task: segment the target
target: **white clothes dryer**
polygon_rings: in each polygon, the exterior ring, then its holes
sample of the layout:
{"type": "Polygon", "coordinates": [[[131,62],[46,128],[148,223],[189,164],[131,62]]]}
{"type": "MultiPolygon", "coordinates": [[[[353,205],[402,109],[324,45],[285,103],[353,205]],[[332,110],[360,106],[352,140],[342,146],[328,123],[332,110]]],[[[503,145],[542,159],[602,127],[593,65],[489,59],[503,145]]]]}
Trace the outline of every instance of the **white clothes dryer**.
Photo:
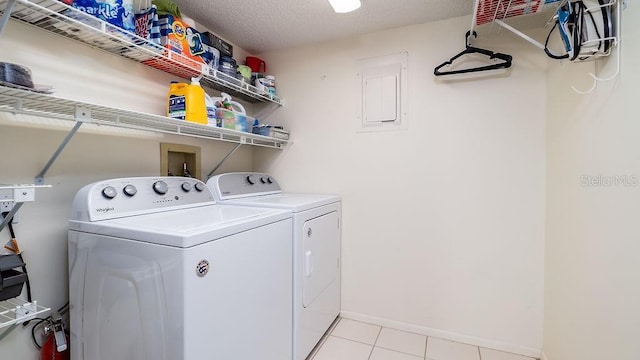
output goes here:
{"type": "Polygon", "coordinates": [[[292,358],[292,234],[292,216],[290,211],[276,209],[224,206],[216,205],[212,193],[203,182],[191,178],[159,177],[155,178],[126,178],[101,181],[84,187],[75,196],[69,229],[69,257],[71,324],[71,355],[73,360],[142,360],[259,359],[280,360],[292,358]]]}
{"type": "Polygon", "coordinates": [[[213,190],[214,196],[218,204],[276,209],[287,209],[293,212],[293,273],[294,277],[293,296],[293,360],[304,360],[313,349],[340,313],[340,279],[341,235],[341,197],[334,195],[284,193],[274,178],[266,174],[258,173],[228,173],[215,176],[208,180],[207,185],[213,190]]]}

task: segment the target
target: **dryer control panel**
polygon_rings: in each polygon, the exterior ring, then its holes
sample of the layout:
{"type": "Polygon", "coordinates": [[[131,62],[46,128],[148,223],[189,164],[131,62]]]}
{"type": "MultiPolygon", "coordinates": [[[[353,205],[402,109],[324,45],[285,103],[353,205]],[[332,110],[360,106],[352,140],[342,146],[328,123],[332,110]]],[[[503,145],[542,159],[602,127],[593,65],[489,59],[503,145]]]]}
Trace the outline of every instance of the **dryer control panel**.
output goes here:
{"type": "Polygon", "coordinates": [[[207,181],[207,185],[212,189],[216,200],[225,200],[263,195],[276,194],[283,192],[276,180],[270,175],[262,173],[249,172],[247,173],[227,173],[215,176],[207,181]]]}
{"type": "Polygon", "coordinates": [[[214,204],[214,198],[210,189],[200,180],[182,177],[134,177],[105,180],[85,186],[75,196],[72,209],[72,220],[94,221],[164,211],[171,209],[186,208],[214,204]]]}

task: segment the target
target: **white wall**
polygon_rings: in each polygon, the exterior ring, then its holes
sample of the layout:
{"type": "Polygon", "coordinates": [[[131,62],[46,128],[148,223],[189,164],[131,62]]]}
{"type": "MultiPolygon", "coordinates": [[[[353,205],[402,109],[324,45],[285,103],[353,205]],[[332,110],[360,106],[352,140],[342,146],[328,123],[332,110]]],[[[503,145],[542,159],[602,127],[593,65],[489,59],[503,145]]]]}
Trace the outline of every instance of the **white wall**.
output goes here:
{"type": "MultiPolygon", "coordinates": [[[[76,191],[85,184],[102,179],[129,176],[158,176],[160,171],[159,142],[179,143],[200,146],[202,150],[202,170],[204,176],[233,148],[233,144],[182,137],[125,131],[112,131],[104,128],[97,131],[84,131],[76,135],[46,176],[45,182],[54,188],[36,191],[36,202],[25,204],[20,211],[20,221],[15,228],[29,269],[34,295],[40,304],[57,309],[67,301],[67,247],[66,232],[72,198],[76,191]]],[[[174,77],[152,69],[11,21],[0,37],[0,61],[19,63],[31,67],[35,83],[55,85],[57,96],[163,115],[168,84],[174,77]]],[[[0,113],[0,183],[33,183],[33,178],[40,170],[66,134],[59,125],[44,119],[0,113]],[[34,122],[33,126],[25,127],[25,122],[34,122]],[[23,120],[18,127],[16,120],[23,120]]],[[[0,359],[34,359],[39,358],[30,338],[29,328],[22,327],[0,342],[0,359]]],[[[252,148],[243,146],[219,171],[250,171],[252,163],[252,148]]],[[[1,245],[9,238],[5,229],[0,235],[1,245]]]]}
{"type": "MultiPolygon", "coordinates": [[[[382,32],[316,46],[264,54],[278,81],[278,89],[288,102],[268,119],[292,129],[294,143],[283,151],[243,148],[220,171],[260,169],[274,174],[289,191],[340,193],[344,200],[343,257],[343,309],[348,316],[535,356],[543,345],[543,271],[545,275],[544,350],[548,360],[633,359],[638,351],[636,338],[640,332],[638,254],[639,186],[581,186],[581,176],[640,176],[637,135],[640,129],[632,107],[639,74],[632,66],[640,51],[632,36],[640,33],[637,10],[625,11],[623,72],[617,81],[600,86],[596,93],[580,97],[567,88],[574,83],[586,89],[593,64],[555,63],[547,75],[547,62],[537,49],[503,32],[498,39],[481,38],[477,45],[514,55],[514,68],[509,75],[466,81],[442,81],[431,76],[432,68],[461,50],[468,17],[382,32]],[[409,51],[409,130],[383,133],[356,133],[354,124],[356,59],[409,51]]],[[[45,179],[55,187],[37,192],[35,203],[24,205],[17,230],[31,272],[35,296],[42,304],[57,308],[66,302],[66,223],[73,193],[85,183],[110,177],[159,174],[158,143],[175,142],[203,146],[203,170],[207,172],[233,145],[169,136],[131,133],[99,134],[84,131],[75,138],[45,179]]],[[[0,61],[18,62],[33,68],[35,82],[54,85],[59,96],[148,112],[163,113],[167,83],[174,77],[12,22],[0,37],[0,61]]],[[[65,134],[59,130],[14,127],[15,117],[0,113],[0,183],[29,183],[65,134]]],[[[0,342],[0,358],[37,359],[26,330],[19,329],[0,342]]]]}
{"type": "MultiPolygon", "coordinates": [[[[640,125],[637,107],[638,100],[637,87],[640,82],[640,72],[636,66],[640,53],[640,43],[635,39],[640,33],[640,14],[635,3],[631,2],[623,15],[622,72],[615,81],[600,84],[595,92],[584,96],[573,93],[568,87],[575,84],[581,89],[588,89],[592,83],[588,73],[594,71],[594,64],[556,64],[549,73],[547,90],[548,116],[547,232],[546,236],[544,350],[547,360],[587,360],[606,359],[625,360],[638,359],[640,328],[640,273],[637,268],[640,263],[640,230],[638,218],[640,211],[640,187],[637,182],[640,177],[640,125]],[[620,176],[622,183],[611,185],[611,177],[620,176]],[[594,179],[592,185],[585,185],[586,177],[594,179]]],[[[615,72],[615,59],[611,58],[600,62],[606,65],[596,73],[605,79],[615,72]]]]}
{"type": "Polygon", "coordinates": [[[466,17],[446,21],[397,29],[315,46],[263,54],[276,77],[278,91],[286,97],[286,106],[271,116],[272,123],[280,122],[292,130],[293,143],[284,153],[264,152],[254,155],[254,168],[273,173],[288,191],[331,192],[343,195],[343,311],[347,316],[402,327],[410,330],[537,356],[542,345],[545,166],[545,54],[503,32],[499,39],[482,38],[475,44],[511,54],[516,58],[512,74],[465,81],[443,81],[432,76],[433,68],[462,50],[470,19],[466,17]],[[386,55],[408,50],[409,130],[375,133],[355,133],[357,59],[386,55]]]}

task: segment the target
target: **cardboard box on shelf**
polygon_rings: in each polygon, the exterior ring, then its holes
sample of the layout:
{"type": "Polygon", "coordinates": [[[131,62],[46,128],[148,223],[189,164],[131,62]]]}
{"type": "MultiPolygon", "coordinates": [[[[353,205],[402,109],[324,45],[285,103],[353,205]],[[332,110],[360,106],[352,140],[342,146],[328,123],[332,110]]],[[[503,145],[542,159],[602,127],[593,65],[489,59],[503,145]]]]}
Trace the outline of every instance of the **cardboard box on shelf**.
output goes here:
{"type": "MultiPolygon", "coordinates": [[[[202,41],[202,34],[179,19],[171,15],[161,15],[159,18],[159,25],[157,29],[152,29],[152,31],[159,32],[159,44],[165,47],[165,55],[173,60],[178,62],[182,65],[195,70],[201,71],[203,63],[215,69],[220,56],[202,41]],[[180,56],[176,56],[172,53],[180,54],[180,56]]],[[[143,63],[156,67],[163,61],[151,60],[143,63]]],[[[166,71],[166,69],[163,62],[162,69],[166,71]]]]}
{"type": "Polygon", "coordinates": [[[209,45],[219,50],[222,57],[223,56],[228,56],[233,57],[233,46],[227,42],[223,40],[214,34],[207,32],[202,33],[204,43],[209,45]]]}

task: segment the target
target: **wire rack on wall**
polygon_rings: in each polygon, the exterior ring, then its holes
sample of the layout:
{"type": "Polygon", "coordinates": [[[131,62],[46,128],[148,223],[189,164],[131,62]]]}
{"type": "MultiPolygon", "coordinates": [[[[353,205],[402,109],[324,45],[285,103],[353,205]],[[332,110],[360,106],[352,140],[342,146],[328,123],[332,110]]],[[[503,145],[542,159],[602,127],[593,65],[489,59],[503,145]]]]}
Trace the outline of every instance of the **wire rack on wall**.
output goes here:
{"type": "Polygon", "coordinates": [[[13,298],[5,301],[0,301],[0,329],[16,324],[21,324],[33,319],[36,317],[42,317],[50,312],[51,309],[38,305],[36,301],[30,303],[17,298],[13,298]]]}
{"type": "Polygon", "coordinates": [[[489,24],[498,26],[499,29],[506,29],[545,52],[550,57],[556,59],[567,59],[573,62],[596,60],[615,54],[616,66],[613,75],[607,78],[603,78],[590,73],[594,81],[592,87],[584,92],[573,87],[576,92],[585,94],[594,90],[599,82],[614,80],[620,72],[621,17],[622,9],[627,5],[625,0],[493,0],[475,0],[474,5],[472,22],[470,30],[471,37],[467,42],[467,48],[475,37],[475,29],[489,24]],[[528,35],[512,24],[507,23],[507,19],[520,17],[529,15],[537,15],[543,19],[539,21],[539,28],[554,24],[544,44],[528,35]],[[565,48],[566,54],[555,55],[548,48],[549,39],[554,30],[558,31],[565,48]]]}
{"type": "Polygon", "coordinates": [[[229,93],[235,97],[251,102],[261,102],[282,105],[283,101],[280,97],[266,93],[254,86],[240,79],[226,74],[171,50],[166,47],[128,32],[118,27],[85,13],[58,0],[0,0],[0,11],[3,15],[0,19],[0,33],[10,17],[27,24],[108,52],[158,69],[186,79],[202,76],[201,83],[213,89],[229,93]]]}
{"type": "Polygon", "coordinates": [[[251,133],[200,124],[169,118],[162,116],[121,109],[61,98],[53,95],[41,94],[30,91],[0,86],[0,112],[29,115],[78,122],[83,122],[114,127],[186,136],[245,144],[256,146],[282,149],[288,143],[287,139],[274,138],[251,133]]]}
{"type": "Polygon", "coordinates": [[[538,18],[542,16],[542,20],[537,21],[540,27],[546,26],[551,20],[558,8],[564,1],[560,0],[474,0],[473,16],[471,26],[471,31],[475,30],[479,27],[485,27],[482,25],[491,25],[492,30],[496,27],[505,29],[512,32],[540,49],[544,49],[544,45],[513,26],[505,22],[507,19],[518,18],[524,16],[528,16],[529,20],[534,17],[538,18]]]}
{"type": "Polygon", "coordinates": [[[472,27],[489,23],[499,20],[504,20],[508,18],[526,15],[538,14],[549,11],[549,9],[556,10],[562,1],[560,0],[476,0],[474,4],[474,15],[472,27]]]}

